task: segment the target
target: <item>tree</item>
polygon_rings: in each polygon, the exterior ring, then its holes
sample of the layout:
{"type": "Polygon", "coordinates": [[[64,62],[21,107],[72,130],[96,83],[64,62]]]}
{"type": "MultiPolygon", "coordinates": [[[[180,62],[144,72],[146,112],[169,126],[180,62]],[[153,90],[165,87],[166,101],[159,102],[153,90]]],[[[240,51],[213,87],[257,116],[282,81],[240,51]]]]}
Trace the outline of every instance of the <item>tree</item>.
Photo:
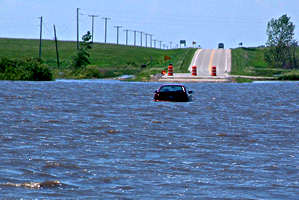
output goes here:
{"type": "Polygon", "coordinates": [[[35,81],[48,81],[53,80],[53,75],[50,69],[47,65],[41,63],[39,59],[37,58],[26,58],[16,59],[0,58],[0,79],[3,80],[14,80],[35,81]]]}
{"type": "Polygon", "coordinates": [[[291,57],[291,61],[292,67],[293,65],[295,69],[296,68],[299,66],[297,64],[296,51],[298,47],[298,42],[294,40],[291,44],[289,54],[290,54],[289,56],[291,57]]]}
{"type": "Polygon", "coordinates": [[[296,58],[294,50],[294,44],[298,44],[294,39],[294,35],[295,25],[290,21],[290,17],[284,15],[277,19],[271,19],[267,26],[267,33],[268,39],[266,45],[269,47],[267,52],[265,54],[265,58],[267,62],[271,65],[278,67],[289,68],[293,68],[297,67],[296,58]]]}
{"type": "Polygon", "coordinates": [[[91,40],[92,36],[90,33],[90,31],[89,31],[84,35],[82,36],[82,40],[83,40],[80,44],[79,50],[77,52],[73,59],[73,61],[72,66],[76,69],[78,69],[87,65],[91,63],[90,62],[89,59],[90,55],[88,52],[88,50],[92,48],[91,44],[93,43],[89,40],[91,40]]]}

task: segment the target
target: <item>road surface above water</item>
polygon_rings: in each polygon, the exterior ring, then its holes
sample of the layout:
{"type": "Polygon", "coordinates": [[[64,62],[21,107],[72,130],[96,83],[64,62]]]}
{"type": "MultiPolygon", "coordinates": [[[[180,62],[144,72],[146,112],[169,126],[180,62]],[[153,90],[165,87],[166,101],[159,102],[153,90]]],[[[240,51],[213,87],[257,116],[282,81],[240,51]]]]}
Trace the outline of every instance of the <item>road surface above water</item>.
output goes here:
{"type": "Polygon", "coordinates": [[[195,54],[193,58],[192,62],[189,68],[190,73],[192,71],[191,67],[193,66],[197,66],[197,75],[200,76],[210,76],[211,72],[211,68],[212,66],[216,66],[217,72],[217,76],[223,76],[227,75],[227,73],[231,71],[231,50],[229,49],[198,49],[195,54]]]}

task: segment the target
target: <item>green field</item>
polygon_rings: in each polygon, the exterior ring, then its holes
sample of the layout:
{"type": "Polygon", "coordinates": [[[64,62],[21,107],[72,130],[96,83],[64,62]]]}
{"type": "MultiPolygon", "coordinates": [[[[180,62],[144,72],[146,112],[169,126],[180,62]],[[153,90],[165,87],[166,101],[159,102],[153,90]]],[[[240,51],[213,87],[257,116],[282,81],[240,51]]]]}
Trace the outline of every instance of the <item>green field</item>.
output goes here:
{"type": "MultiPolygon", "coordinates": [[[[165,50],[150,48],[145,48],[111,44],[93,43],[93,47],[90,51],[90,57],[91,65],[86,68],[88,72],[84,71],[74,74],[70,68],[72,62],[72,58],[76,52],[76,42],[66,41],[59,41],[58,44],[61,68],[57,68],[55,44],[53,40],[42,40],[42,59],[44,63],[48,65],[53,72],[55,78],[93,78],[93,72],[101,72],[94,78],[113,77],[125,74],[133,74],[143,80],[147,79],[152,74],[159,73],[163,70],[167,69],[169,63],[173,63],[175,72],[186,72],[196,49],[179,49],[165,50]],[[172,60],[165,61],[163,56],[169,56],[172,60]],[[142,65],[146,65],[146,67],[141,67],[142,65]]],[[[0,57],[12,58],[33,57],[38,57],[39,53],[39,40],[23,39],[14,39],[0,38],[0,57]]]]}
{"type": "MultiPolygon", "coordinates": [[[[121,76],[125,74],[136,75],[138,80],[148,80],[151,75],[161,73],[162,70],[166,70],[170,62],[174,65],[174,72],[187,72],[189,65],[196,50],[192,48],[184,49],[160,50],[162,49],[147,48],[110,44],[94,43],[93,47],[90,51],[90,65],[78,71],[74,71],[71,67],[73,57],[76,53],[76,42],[68,41],[58,41],[60,60],[60,68],[57,67],[55,44],[53,40],[42,40],[42,60],[51,70],[55,78],[74,78],[78,79],[87,78],[101,78],[121,76]],[[168,56],[172,59],[165,62],[164,56],[168,56]]],[[[265,48],[238,48],[232,50],[232,75],[260,76],[269,77],[276,77],[282,80],[299,80],[299,70],[290,70],[268,66],[264,59],[265,48]]],[[[39,40],[27,39],[14,39],[0,38],[0,58],[5,58],[14,59],[19,58],[38,57],[39,53],[39,40]]],[[[299,48],[296,53],[299,57],[299,48]]]]}
{"type": "MultiPolygon", "coordinates": [[[[276,77],[279,79],[289,79],[288,76],[292,79],[298,79],[299,77],[299,71],[298,69],[294,70],[272,67],[267,64],[264,58],[264,54],[266,50],[266,48],[238,48],[232,50],[232,69],[231,74],[234,75],[256,76],[271,77],[276,77]]],[[[299,56],[299,49],[297,49],[297,56],[299,56]]]]}

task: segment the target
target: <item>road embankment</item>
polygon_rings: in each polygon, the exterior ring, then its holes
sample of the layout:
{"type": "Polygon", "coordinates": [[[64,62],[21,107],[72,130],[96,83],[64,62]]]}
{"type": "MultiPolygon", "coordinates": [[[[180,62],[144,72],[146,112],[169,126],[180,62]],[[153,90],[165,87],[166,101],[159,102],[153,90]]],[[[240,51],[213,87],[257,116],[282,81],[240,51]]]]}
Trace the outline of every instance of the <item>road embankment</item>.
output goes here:
{"type": "Polygon", "coordinates": [[[277,80],[277,78],[273,77],[263,77],[253,76],[233,75],[213,76],[192,76],[192,74],[188,73],[174,73],[173,76],[164,75],[156,75],[151,77],[151,81],[164,82],[168,82],[187,83],[191,83],[189,82],[198,83],[213,83],[211,82],[218,83],[222,83],[239,82],[243,82],[245,81],[240,81],[240,79],[247,80],[246,82],[254,81],[259,80],[261,81],[266,80],[277,80]]]}

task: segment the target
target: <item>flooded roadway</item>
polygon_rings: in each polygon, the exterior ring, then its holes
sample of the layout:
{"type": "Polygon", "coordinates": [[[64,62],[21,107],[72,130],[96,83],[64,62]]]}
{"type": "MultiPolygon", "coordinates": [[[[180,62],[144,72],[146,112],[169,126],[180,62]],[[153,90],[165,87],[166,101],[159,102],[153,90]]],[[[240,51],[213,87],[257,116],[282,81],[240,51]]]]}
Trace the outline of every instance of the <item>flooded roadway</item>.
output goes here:
{"type": "Polygon", "coordinates": [[[299,133],[298,129],[299,101],[299,82],[238,84],[185,84],[188,88],[194,91],[193,102],[184,103],[152,102],[153,93],[161,83],[137,83],[99,80],[95,81],[18,82],[0,81],[0,199],[181,199],[297,199],[299,195],[299,133]]]}

